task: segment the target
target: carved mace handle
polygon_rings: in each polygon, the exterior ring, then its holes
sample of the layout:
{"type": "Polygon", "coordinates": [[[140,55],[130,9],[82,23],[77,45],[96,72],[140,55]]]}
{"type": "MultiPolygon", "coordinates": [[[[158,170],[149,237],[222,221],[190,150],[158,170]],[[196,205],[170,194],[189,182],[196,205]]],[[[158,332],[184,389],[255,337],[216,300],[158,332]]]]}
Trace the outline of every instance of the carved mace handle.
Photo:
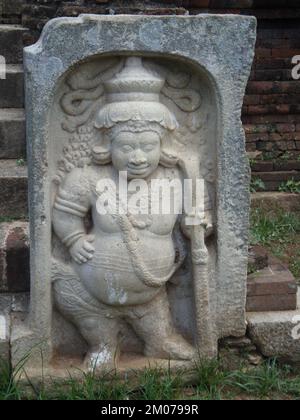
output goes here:
{"type": "MultiPolygon", "coordinates": [[[[193,272],[194,292],[196,316],[197,338],[199,355],[201,359],[211,359],[217,357],[218,351],[218,343],[215,319],[212,309],[210,286],[209,253],[205,241],[206,225],[200,217],[200,210],[197,208],[195,214],[185,217],[194,219],[194,223],[190,223],[190,234],[193,272]]],[[[196,185],[196,178],[201,179],[200,170],[200,165],[192,165],[190,169],[183,160],[179,160],[178,164],[183,171],[187,179],[193,179],[193,185],[196,185]],[[194,170],[196,166],[199,170],[194,170]]],[[[195,186],[192,194],[195,199],[195,186]]]]}

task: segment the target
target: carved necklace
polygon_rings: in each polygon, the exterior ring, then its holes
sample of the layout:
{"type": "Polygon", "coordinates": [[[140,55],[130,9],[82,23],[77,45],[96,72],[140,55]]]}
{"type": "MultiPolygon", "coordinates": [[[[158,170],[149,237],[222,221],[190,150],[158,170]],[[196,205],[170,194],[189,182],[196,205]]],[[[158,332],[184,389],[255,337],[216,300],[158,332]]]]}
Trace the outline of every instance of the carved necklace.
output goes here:
{"type": "MultiPolygon", "coordinates": [[[[152,224],[153,222],[153,218],[151,214],[151,203],[148,196],[147,198],[148,206],[148,214],[144,215],[147,216],[145,220],[139,220],[135,217],[136,215],[130,212],[130,210],[127,205],[127,210],[126,215],[133,227],[142,230],[149,228],[152,224]]],[[[126,208],[124,204],[120,199],[119,194],[117,194],[117,205],[120,210],[121,206],[124,210],[126,208]]],[[[142,201],[144,197],[142,197],[141,201],[142,201]]]]}

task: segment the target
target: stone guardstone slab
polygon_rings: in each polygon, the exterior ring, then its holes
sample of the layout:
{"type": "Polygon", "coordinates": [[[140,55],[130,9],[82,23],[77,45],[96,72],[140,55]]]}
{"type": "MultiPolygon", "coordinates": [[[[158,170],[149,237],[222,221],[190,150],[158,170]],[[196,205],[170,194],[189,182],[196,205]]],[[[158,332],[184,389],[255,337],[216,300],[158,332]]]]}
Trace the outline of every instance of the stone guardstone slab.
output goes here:
{"type": "Polygon", "coordinates": [[[27,354],[29,375],[41,373],[41,352],[43,356],[43,374],[50,372],[61,376],[72,368],[105,370],[115,368],[122,370],[148,366],[149,362],[184,367],[200,356],[210,358],[218,355],[218,339],[228,336],[243,336],[246,328],[245,313],[248,250],[249,170],[245,152],[245,139],[240,117],[243,98],[253,59],[256,34],[256,21],[253,17],[206,15],[190,17],[108,16],[84,15],[77,18],[60,18],[47,23],[38,43],[25,49],[26,100],[30,202],[31,274],[30,312],[28,318],[14,317],[11,340],[13,366],[27,354]],[[158,181],[175,191],[168,202],[169,189],[154,191],[158,181]]]}

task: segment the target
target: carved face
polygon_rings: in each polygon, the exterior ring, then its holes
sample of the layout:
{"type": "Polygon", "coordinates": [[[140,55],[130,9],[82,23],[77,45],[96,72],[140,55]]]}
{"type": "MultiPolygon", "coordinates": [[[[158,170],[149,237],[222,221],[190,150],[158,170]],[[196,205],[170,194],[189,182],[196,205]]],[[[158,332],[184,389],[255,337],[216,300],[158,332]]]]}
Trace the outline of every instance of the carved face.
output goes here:
{"type": "Polygon", "coordinates": [[[115,168],[119,171],[127,171],[128,175],[128,179],[139,179],[146,178],[150,175],[157,169],[160,160],[161,144],[159,135],[155,132],[149,131],[133,133],[133,132],[122,131],[113,139],[111,152],[112,154],[112,161],[115,168]]]}

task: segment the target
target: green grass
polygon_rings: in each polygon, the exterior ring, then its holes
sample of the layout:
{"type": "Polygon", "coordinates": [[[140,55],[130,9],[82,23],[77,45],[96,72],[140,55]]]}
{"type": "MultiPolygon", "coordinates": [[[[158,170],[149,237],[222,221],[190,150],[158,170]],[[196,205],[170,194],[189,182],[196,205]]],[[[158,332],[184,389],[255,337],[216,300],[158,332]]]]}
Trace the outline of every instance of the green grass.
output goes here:
{"type": "Polygon", "coordinates": [[[266,190],[266,188],[265,184],[261,178],[257,177],[252,177],[250,185],[250,192],[253,193],[258,192],[256,191],[261,191],[266,190]]]}
{"type": "Polygon", "coordinates": [[[26,216],[0,216],[0,223],[8,223],[16,221],[28,221],[28,217],[26,216]]]}
{"type": "Polygon", "coordinates": [[[281,192],[285,192],[297,194],[300,194],[300,181],[295,181],[294,179],[290,179],[290,180],[284,182],[280,184],[279,191],[281,192]]]}
{"type": "Polygon", "coordinates": [[[279,243],[290,243],[293,239],[293,235],[300,233],[300,216],[295,213],[288,213],[281,211],[276,214],[268,214],[258,209],[257,209],[252,212],[251,219],[251,241],[252,245],[257,244],[265,245],[270,245],[275,242],[279,243]]]}
{"type": "Polygon", "coordinates": [[[252,210],[251,219],[250,241],[253,246],[259,244],[267,248],[276,256],[281,259],[289,265],[289,268],[296,278],[300,277],[300,250],[298,246],[300,239],[300,217],[299,213],[292,213],[280,211],[268,214],[259,209],[252,210]]]}
{"type": "Polygon", "coordinates": [[[62,382],[53,381],[46,386],[41,385],[37,387],[31,384],[30,393],[16,381],[16,375],[2,363],[0,370],[0,400],[24,400],[28,399],[41,400],[170,400],[224,400],[232,399],[236,400],[243,399],[300,399],[300,379],[299,372],[290,367],[278,365],[274,360],[265,361],[261,366],[253,368],[242,366],[239,370],[229,371],[223,367],[222,361],[200,361],[189,374],[193,374],[193,381],[194,385],[184,386],[183,381],[184,371],[173,374],[168,370],[163,370],[159,368],[150,368],[141,373],[132,373],[129,378],[121,380],[116,376],[111,375],[98,377],[93,373],[83,374],[81,380],[68,379],[62,382]]]}

